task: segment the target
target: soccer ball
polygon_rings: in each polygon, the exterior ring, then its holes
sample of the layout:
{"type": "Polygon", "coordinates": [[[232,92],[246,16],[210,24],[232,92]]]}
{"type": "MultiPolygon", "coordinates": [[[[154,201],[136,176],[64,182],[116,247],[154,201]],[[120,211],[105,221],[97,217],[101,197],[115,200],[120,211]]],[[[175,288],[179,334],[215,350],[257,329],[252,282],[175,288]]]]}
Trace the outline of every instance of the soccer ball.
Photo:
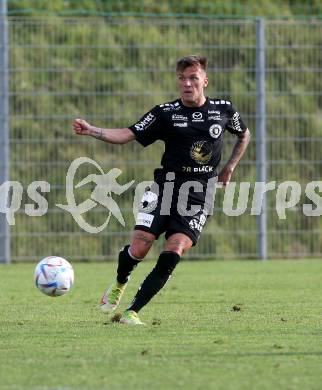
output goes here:
{"type": "Polygon", "coordinates": [[[66,294],[71,288],[73,284],[74,280],[74,273],[73,269],[71,265],[68,261],[61,257],[55,256],[50,256],[41,260],[37,265],[35,269],[34,276],[35,284],[38,289],[43,293],[49,296],[55,297],[66,294]]]}

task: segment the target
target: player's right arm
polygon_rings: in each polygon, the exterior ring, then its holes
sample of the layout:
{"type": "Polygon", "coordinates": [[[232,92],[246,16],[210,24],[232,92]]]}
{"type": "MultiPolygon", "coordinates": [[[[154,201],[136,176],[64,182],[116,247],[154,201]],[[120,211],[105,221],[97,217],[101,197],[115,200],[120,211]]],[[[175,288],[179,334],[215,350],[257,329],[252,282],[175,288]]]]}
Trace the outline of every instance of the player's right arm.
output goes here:
{"type": "Polygon", "coordinates": [[[135,135],[131,129],[127,128],[119,128],[111,129],[101,128],[93,126],[84,120],[82,119],[75,119],[72,125],[75,133],[79,135],[85,135],[90,136],[108,143],[115,144],[124,144],[135,139],[135,135]]]}

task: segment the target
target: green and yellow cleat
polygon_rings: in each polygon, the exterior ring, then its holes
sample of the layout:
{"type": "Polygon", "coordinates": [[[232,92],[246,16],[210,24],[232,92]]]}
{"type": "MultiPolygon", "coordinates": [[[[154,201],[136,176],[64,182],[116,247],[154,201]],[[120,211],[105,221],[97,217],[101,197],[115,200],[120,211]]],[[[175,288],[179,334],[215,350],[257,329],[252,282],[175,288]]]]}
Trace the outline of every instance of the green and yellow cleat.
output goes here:
{"type": "Polygon", "coordinates": [[[111,285],[104,293],[101,299],[100,306],[100,308],[103,312],[108,314],[112,312],[117,308],[120,303],[121,298],[125,290],[127,284],[123,284],[123,285],[116,282],[111,285]]]}
{"type": "Polygon", "coordinates": [[[145,325],[139,318],[137,313],[135,311],[131,310],[126,310],[121,317],[119,321],[120,323],[128,325],[145,325]]]}

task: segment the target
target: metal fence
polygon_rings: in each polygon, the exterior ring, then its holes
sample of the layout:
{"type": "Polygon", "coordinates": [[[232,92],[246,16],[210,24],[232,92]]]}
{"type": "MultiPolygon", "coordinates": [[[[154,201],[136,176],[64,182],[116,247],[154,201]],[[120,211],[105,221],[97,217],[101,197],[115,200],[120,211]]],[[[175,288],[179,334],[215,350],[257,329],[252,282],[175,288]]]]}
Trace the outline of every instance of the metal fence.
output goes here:
{"type": "MultiPolygon", "coordinates": [[[[120,182],[151,180],[153,167],[158,166],[163,147],[159,142],[146,149],[134,142],[123,146],[108,145],[95,140],[76,137],[71,130],[71,119],[81,116],[99,126],[122,127],[130,125],[154,105],[176,98],[174,69],[176,58],[191,53],[202,53],[208,57],[210,65],[208,96],[232,99],[253,134],[252,142],[234,177],[236,181],[255,181],[257,172],[262,172],[261,178],[279,184],[287,180],[298,181],[302,189],[301,200],[286,212],[286,219],[280,219],[276,211],[276,191],[270,191],[266,198],[267,210],[258,217],[251,214],[251,200],[245,213],[239,217],[227,216],[222,209],[223,190],[218,192],[214,215],[206,227],[199,243],[186,257],[212,258],[313,257],[322,255],[322,218],[304,216],[303,203],[309,203],[304,191],[307,183],[321,178],[322,168],[321,153],[322,21],[261,21],[241,20],[228,21],[214,20],[139,18],[72,18],[52,17],[44,19],[8,18],[10,158],[10,180],[21,182],[23,189],[21,207],[14,214],[15,224],[10,227],[11,261],[35,260],[50,254],[58,254],[72,260],[95,260],[114,259],[119,248],[129,241],[134,221],[132,208],[135,186],[117,199],[127,225],[122,227],[112,216],[106,228],[99,234],[84,232],[67,212],[55,205],[66,202],[66,173],[72,161],[82,155],[93,159],[107,172],[113,168],[121,168],[120,182]],[[50,192],[41,194],[48,200],[48,212],[41,216],[27,216],[25,206],[36,202],[28,195],[28,187],[35,179],[50,182],[50,192]]],[[[98,204],[83,217],[94,226],[102,225],[108,216],[105,208],[98,204]]],[[[75,189],[75,196],[78,203],[91,197],[92,186],[75,189]]],[[[86,163],[77,173],[75,183],[90,173],[98,173],[98,169],[86,163]]],[[[234,138],[227,135],[223,162],[230,153],[234,138]]],[[[2,91],[0,103],[4,108],[6,95],[2,91]]],[[[155,251],[163,245],[160,238],[155,251]]]]}

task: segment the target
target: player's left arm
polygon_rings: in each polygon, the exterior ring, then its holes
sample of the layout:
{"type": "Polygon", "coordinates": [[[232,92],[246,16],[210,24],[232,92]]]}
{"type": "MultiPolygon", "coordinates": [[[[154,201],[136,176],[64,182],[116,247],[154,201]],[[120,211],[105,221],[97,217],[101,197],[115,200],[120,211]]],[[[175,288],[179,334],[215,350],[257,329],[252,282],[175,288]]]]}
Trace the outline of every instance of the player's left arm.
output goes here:
{"type": "Polygon", "coordinates": [[[237,140],[233,148],[232,154],[220,172],[218,176],[218,182],[224,184],[222,185],[227,185],[230,181],[233,173],[240,160],[244,154],[246,150],[250,140],[250,132],[248,128],[243,132],[237,133],[237,140]]]}

